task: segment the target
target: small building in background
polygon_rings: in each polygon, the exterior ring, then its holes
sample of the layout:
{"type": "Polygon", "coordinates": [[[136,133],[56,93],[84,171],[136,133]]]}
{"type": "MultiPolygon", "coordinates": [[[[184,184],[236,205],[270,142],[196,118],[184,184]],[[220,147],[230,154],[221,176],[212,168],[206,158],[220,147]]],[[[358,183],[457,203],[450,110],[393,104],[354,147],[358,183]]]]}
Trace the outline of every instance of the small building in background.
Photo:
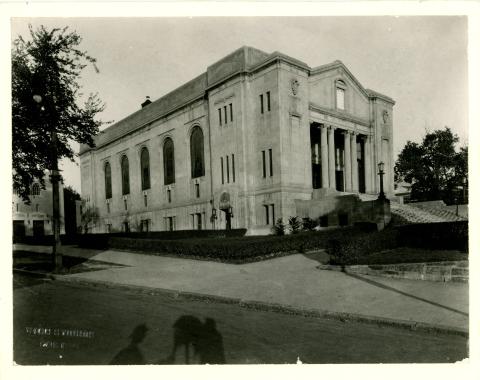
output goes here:
{"type": "MultiPolygon", "coordinates": [[[[12,207],[13,233],[15,242],[27,236],[41,237],[47,235],[53,235],[52,222],[53,213],[52,210],[52,185],[47,177],[45,180],[46,189],[42,189],[39,182],[35,182],[31,185],[30,192],[30,204],[26,204],[23,200],[17,193],[13,192],[12,207]]],[[[64,204],[63,185],[60,181],[59,185],[60,201],[60,233],[65,234],[65,221],[64,204]]]]}

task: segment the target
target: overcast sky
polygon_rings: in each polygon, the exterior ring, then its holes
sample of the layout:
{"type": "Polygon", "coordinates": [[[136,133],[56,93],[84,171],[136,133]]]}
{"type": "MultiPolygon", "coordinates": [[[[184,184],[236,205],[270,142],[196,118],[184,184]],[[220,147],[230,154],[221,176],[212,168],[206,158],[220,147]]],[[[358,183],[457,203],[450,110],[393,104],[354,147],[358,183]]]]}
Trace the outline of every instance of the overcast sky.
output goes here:
{"type": "MultiPolygon", "coordinates": [[[[339,59],[346,65],[363,86],[388,95],[396,101],[393,117],[394,127],[394,151],[396,156],[408,140],[420,142],[425,132],[449,126],[459,136],[462,145],[467,145],[468,136],[467,17],[343,17],[239,18],[218,18],[162,18],[112,19],[102,18],[12,19],[12,39],[19,34],[27,37],[29,22],[34,26],[61,27],[68,26],[83,36],[82,48],[98,60],[99,74],[91,67],[85,70],[81,81],[85,93],[97,92],[107,106],[100,119],[117,121],[137,110],[147,94],[154,100],[205,71],[208,66],[244,44],[269,52],[277,50],[303,61],[313,67],[339,59]]],[[[65,183],[80,191],[80,168],[72,163],[63,163],[65,183]]]]}

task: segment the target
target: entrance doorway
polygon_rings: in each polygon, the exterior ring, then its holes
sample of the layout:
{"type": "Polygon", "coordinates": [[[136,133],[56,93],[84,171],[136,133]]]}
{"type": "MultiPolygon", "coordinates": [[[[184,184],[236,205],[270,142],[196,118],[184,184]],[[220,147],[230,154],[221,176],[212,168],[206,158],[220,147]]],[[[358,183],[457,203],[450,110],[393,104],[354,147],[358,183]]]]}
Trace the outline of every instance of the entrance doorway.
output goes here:
{"type": "Polygon", "coordinates": [[[228,230],[231,230],[231,222],[232,214],[230,208],[226,208],[228,209],[221,209],[222,213],[223,211],[225,215],[226,226],[225,224],[226,228],[224,229],[228,230]]]}
{"type": "Polygon", "coordinates": [[[313,189],[317,189],[322,187],[322,179],[321,156],[321,132],[320,125],[316,124],[312,124],[310,127],[311,156],[312,170],[312,183],[313,189]]]}
{"type": "Polygon", "coordinates": [[[33,236],[36,237],[44,236],[45,234],[44,221],[42,220],[34,220],[33,223],[33,236]]]}

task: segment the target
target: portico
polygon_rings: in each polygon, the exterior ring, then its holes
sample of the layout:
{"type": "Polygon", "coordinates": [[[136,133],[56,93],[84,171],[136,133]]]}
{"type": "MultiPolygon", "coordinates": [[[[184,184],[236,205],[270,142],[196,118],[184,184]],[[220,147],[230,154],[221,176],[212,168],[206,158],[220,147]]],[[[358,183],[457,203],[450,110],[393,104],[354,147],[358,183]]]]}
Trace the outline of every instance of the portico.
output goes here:
{"type": "Polygon", "coordinates": [[[374,187],[372,175],[371,139],[367,132],[360,132],[333,124],[321,123],[311,120],[310,125],[311,151],[312,161],[312,185],[314,189],[328,189],[350,193],[368,193],[373,192],[374,187]]]}

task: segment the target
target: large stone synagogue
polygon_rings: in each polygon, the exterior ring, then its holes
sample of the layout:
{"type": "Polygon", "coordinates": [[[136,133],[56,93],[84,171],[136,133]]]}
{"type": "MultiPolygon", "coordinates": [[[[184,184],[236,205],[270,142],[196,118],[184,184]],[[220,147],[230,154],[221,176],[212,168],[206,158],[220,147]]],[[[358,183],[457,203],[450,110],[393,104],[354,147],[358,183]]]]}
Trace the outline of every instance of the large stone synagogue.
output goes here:
{"type": "Polygon", "coordinates": [[[270,54],[250,47],[242,47],[207,68],[206,72],[155,101],[146,100],[138,111],[104,130],[95,137],[95,147],[82,146],[80,151],[82,194],[88,206],[98,209],[99,219],[95,226],[95,232],[166,230],[247,228],[250,234],[269,233],[273,224],[280,218],[286,222],[290,216],[319,218],[321,227],[350,224],[362,219],[361,205],[376,197],[380,189],[377,165],[382,161],[385,167],[383,181],[387,196],[393,194],[392,109],[395,102],[389,97],[363,87],[342,62],[338,61],[313,68],[298,60],[278,52],[270,54]]]}

